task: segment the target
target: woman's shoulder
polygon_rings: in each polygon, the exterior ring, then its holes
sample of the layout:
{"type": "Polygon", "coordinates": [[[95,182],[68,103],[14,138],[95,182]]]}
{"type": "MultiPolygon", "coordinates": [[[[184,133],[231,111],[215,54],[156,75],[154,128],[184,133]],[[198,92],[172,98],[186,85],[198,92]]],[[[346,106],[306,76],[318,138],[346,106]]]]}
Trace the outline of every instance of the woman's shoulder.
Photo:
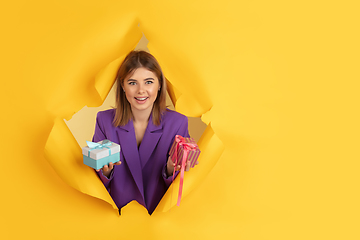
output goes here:
{"type": "Polygon", "coordinates": [[[163,117],[162,125],[163,129],[164,132],[168,134],[165,135],[172,137],[173,138],[169,140],[172,144],[175,135],[188,136],[188,120],[187,116],[172,110],[167,110],[163,117]]]}
{"type": "Polygon", "coordinates": [[[162,117],[162,118],[164,122],[169,121],[182,122],[186,121],[187,123],[188,119],[187,116],[184,115],[178,112],[168,109],[167,108],[162,117]]]}
{"type": "Polygon", "coordinates": [[[108,110],[100,111],[97,113],[97,119],[106,120],[111,120],[111,122],[114,118],[115,114],[115,109],[106,109],[108,110]]]}

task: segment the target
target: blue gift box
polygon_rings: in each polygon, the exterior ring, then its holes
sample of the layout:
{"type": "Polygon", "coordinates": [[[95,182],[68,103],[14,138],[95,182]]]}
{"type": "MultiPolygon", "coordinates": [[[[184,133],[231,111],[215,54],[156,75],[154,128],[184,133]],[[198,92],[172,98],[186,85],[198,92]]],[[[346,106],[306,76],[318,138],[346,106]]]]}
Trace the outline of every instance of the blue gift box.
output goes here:
{"type": "Polygon", "coordinates": [[[95,143],[87,141],[88,146],[82,148],[83,157],[83,161],[86,165],[91,167],[97,170],[102,168],[104,165],[108,165],[110,162],[115,163],[119,161],[120,159],[120,145],[119,145],[108,140],[104,140],[97,143],[95,143]]]}

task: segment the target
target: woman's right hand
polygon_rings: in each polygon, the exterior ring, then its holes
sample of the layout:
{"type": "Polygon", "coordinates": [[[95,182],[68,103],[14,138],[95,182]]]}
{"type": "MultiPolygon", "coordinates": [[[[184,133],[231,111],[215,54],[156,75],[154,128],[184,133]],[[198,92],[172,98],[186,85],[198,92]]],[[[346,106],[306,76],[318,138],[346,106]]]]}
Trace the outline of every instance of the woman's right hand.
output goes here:
{"type": "Polygon", "coordinates": [[[121,161],[119,161],[115,163],[110,162],[108,165],[104,165],[103,168],[96,170],[98,173],[101,169],[103,175],[108,178],[109,178],[110,175],[112,170],[113,170],[114,165],[120,165],[121,163],[121,161]]]}

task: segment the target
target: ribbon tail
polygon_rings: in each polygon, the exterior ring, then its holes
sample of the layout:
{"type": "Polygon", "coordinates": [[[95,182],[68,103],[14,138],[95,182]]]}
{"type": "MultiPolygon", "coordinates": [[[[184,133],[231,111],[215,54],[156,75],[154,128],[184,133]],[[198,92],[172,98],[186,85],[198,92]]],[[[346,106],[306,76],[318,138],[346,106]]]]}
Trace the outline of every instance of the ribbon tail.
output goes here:
{"type": "MultiPolygon", "coordinates": [[[[172,160],[173,162],[174,158],[176,159],[175,162],[175,166],[173,170],[172,183],[173,183],[175,176],[176,168],[178,161],[178,155],[177,157],[178,148],[179,144],[177,142],[177,146],[176,144],[174,155],[172,156],[172,160]]],[[[172,186],[171,185],[172,190],[171,191],[170,204],[172,203],[173,189],[173,187],[174,189],[173,184],[171,184],[172,186]]]]}
{"type": "Polygon", "coordinates": [[[181,172],[179,188],[179,192],[178,197],[177,206],[180,206],[181,196],[182,196],[183,184],[185,168],[186,164],[186,160],[188,155],[188,149],[184,149],[183,160],[182,158],[181,172]]]}

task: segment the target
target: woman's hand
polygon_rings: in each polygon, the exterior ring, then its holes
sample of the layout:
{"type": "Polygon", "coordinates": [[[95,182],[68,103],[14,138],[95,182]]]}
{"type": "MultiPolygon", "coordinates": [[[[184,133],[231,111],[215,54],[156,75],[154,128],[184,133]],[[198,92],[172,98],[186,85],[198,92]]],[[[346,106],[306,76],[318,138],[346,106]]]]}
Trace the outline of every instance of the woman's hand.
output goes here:
{"type": "MultiPolygon", "coordinates": [[[[173,173],[175,166],[175,162],[174,164],[170,156],[168,157],[167,166],[167,176],[169,176],[173,175],[173,173]]],[[[176,171],[179,171],[181,167],[182,166],[178,165],[176,167],[176,171]]]]}
{"type": "MultiPolygon", "coordinates": [[[[167,176],[171,176],[173,173],[175,167],[175,163],[172,160],[170,156],[168,157],[167,166],[167,176]]],[[[185,171],[189,171],[190,169],[190,163],[192,162],[188,161],[187,162],[185,167],[185,171]]],[[[181,169],[181,165],[177,165],[175,171],[179,171],[181,169]]],[[[198,165],[198,161],[196,161],[195,165],[198,165]]]]}
{"type": "Polygon", "coordinates": [[[110,162],[109,165],[104,165],[103,168],[96,170],[98,173],[101,169],[102,171],[103,175],[108,178],[109,178],[109,177],[114,166],[115,165],[120,165],[121,163],[121,161],[119,161],[115,163],[110,162]]]}

